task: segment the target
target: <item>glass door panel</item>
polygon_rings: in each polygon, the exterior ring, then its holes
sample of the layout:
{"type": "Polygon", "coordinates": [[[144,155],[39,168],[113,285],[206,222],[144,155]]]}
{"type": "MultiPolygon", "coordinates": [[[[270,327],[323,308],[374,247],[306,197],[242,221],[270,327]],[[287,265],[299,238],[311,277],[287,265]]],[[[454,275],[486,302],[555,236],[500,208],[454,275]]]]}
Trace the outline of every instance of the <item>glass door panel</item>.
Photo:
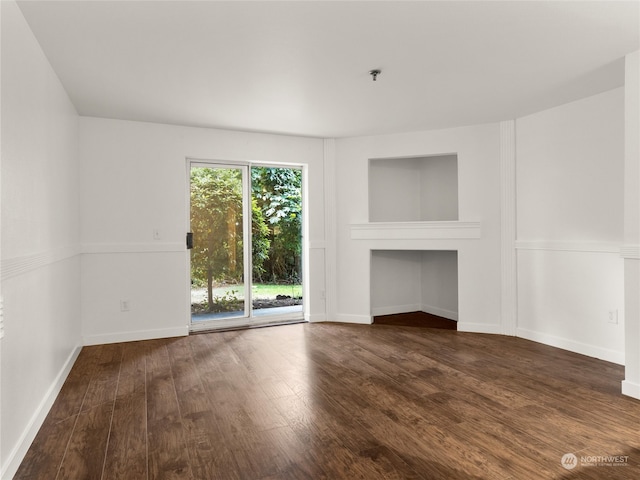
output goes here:
{"type": "Polygon", "coordinates": [[[247,203],[248,180],[246,176],[247,167],[205,165],[192,164],[190,170],[190,223],[193,236],[193,247],[191,251],[191,307],[192,323],[220,319],[249,316],[250,299],[245,281],[246,276],[245,253],[246,246],[245,237],[246,226],[244,213],[247,203]]]}
{"type": "Polygon", "coordinates": [[[296,315],[301,319],[303,310],[302,265],[302,168],[263,166],[253,165],[251,169],[252,215],[252,315],[256,317],[268,315],[286,317],[296,315]]]}

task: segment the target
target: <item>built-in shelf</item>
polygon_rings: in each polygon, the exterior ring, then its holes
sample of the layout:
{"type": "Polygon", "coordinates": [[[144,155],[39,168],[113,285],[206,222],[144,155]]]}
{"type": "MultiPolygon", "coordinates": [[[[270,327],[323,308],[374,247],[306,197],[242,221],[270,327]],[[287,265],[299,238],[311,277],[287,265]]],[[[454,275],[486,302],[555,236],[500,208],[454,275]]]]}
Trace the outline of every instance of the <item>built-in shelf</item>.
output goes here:
{"type": "Polygon", "coordinates": [[[481,225],[479,221],[472,222],[468,221],[431,221],[429,222],[372,222],[356,224],[351,224],[351,239],[356,240],[424,240],[447,239],[476,239],[481,237],[481,225]]]}
{"type": "Polygon", "coordinates": [[[412,157],[403,157],[370,159],[368,177],[369,213],[368,218],[370,222],[452,221],[458,221],[458,158],[456,153],[449,153],[412,157]]]}

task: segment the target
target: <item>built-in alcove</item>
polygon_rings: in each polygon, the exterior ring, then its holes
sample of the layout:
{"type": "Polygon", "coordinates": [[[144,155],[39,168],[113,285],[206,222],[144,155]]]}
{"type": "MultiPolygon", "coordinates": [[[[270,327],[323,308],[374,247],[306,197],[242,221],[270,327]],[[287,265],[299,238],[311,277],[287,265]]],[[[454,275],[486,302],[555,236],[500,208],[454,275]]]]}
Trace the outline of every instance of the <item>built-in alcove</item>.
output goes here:
{"type": "Polygon", "coordinates": [[[371,250],[371,276],[370,280],[371,298],[371,315],[374,316],[408,312],[421,311],[458,321],[458,252],[454,250],[371,250]]]}
{"type": "Polygon", "coordinates": [[[370,159],[368,179],[369,205],[369,222],[407,222],[458,221],[458,163],[457,154],[444,154],[413,157],[370,159]]]}

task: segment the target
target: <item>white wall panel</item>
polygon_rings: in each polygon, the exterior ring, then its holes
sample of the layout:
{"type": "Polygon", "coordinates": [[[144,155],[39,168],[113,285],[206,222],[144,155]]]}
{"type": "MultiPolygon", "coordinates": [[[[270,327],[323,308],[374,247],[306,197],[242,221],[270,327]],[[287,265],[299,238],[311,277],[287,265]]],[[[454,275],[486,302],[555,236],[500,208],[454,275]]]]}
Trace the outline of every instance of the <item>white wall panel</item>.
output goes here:
{"type": "Polygon", "coordinates": [[[518,255],[518,277],[519,305],[517,335],[526,338],[620,364],[624,364],[624,266],[619,254],[538,250],[519,250],[518,255]],[[613,311],[618,323],[610,323],[609,315],[613,311]]]}
{"type": "Polygon", "coordinates": [[[617,89],[516,120],[516,147],[518,310],[517,335],[619,363],[624,363],[624,274],[619,253],[623,238],[624,122],[624,89],[617,89]],[[611,310],[618,312],[618,324],[608,323],[611,310]]]}
{"type": "MultiPolygon", "coordinates": [[[[308,232],[307,244],[324,244],[325,225],[324,221],[323,140],[316,139],[204,129],[84,117],[80,121],[80,138],[82,218],[82,245],[86,254],[82,266],[83,291],[82,312],[84,337],[91,343],[108,339],[112,341],[184,334],[189,320],[189,297],[188,254],[183,244],[188,225],[188,199],[187,158],[226,161],[254,161],[307,166],[308,232]],[[119,312],[121,299],[129,300],[136,312],[119,312]],[[153,232],[157,228],[161,238],[154,241],[153,232]]],[[[307,314],[315,318],[324,317],[325,268],[323,255],[310,255],[307,266],[310,276],[307,314]]]]}
{"type": "Polygon", "coordinates": [[[625,196],[624,210],[625,214],[623,257],[625,262],[625,307],[627,316],[625,336],[625,379],[622,384],[623,393],[640,399],[640,50],[626,56],[625,61],[625,196]]]}
{"type": "Polygon", "coordinates": [[[2,12],[2,93],[2,186],[2,273],[1,277],[4,302],[4,332],[1,356],[1,440],[0,459],[3,478],[11,478],[22,459],[62,385],[81,345],[80,299],[79,182],[77,149],[78,117],[66,93],[45,57],[16,4],[4,0],[0,5],[2,12]]]}
{"type": "Polygon", "coordinates": [[[620,88],[519,119],[516,124],[517,172],[517,240],[571,241],[586,242],[620,242],[623,234],[624,124],[624,90],[620,88]]]}

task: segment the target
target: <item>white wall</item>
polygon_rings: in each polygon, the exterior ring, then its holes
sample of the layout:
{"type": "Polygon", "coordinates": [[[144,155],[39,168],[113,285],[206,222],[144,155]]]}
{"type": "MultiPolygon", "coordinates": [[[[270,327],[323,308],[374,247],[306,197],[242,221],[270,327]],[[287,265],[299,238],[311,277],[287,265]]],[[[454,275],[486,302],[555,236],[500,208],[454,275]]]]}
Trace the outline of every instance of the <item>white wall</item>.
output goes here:
{"type": "Polygon", "coordinates": [[[620,88],[521,118],[516,120],[516,151],[518,310],[517,335],[618,363],[624,363],[624,294],[623,263],[620,257],[620,248],[623,238],[624,130],[624,91],[620,88]],[[608,323],[611,310],[618,312],[618,324],[608,323]]]}
{"type": "Polygon", "coordinates": [[[80,307],[79,206],[77,140],[78,116],[15,3],[3,1],[0,7],[2,11],[2,153],[2,257],[1,262],[5,336],[2,341],[1,460],[3,478],[10,478],[17,468],[45,416],[78,352],[81,341],[80,307]]]}
{"type": "Polygon", "coordinates": [[[640,50],[626,56],[625,63],[625,210],[624,244],[623,249],[625,279],[625,309],[626,313],[625,332],[625,378],[622,384],[622,393],[640,399],[640,50]]]}
{"type": "Polygon", "coordinates": [[[374,250],[371,255],[371,312],[372,316],[419,311],[421,310],[421,252],[411,251],[396,251],[374,250]]]}
{"type": "Polygon", "coordinates": [[[421,187],[420,165],[418,159],[372,159],[367,170],[369,181],[368,189],[369,207],[369,220],[373,222],[396,221],[418,221],[421,217],[421,202],[415,200],[421,198],[421,187]]]}
{"type": "Polygon", "coordinates": [[[500,307],[500,132],[497,123],[464,128],[371,137],[362,137],[336,140],[336,247],[337,255],[336,282],[337,286],[336,317],[339,321],[369,323],[372,312],[370,276],[371,265],[370,258],[372,250],[458,250],[458,298],[459,330],[499,333],[501,316],[500,307]],[[370,158],[415,157],[458,153],[458,209],[460,222],[481,221],[481,238],[385,239],[352,239],[352,224],[366,224],[369,218],[368,167],[370,158]]]}
{"type": "Polygon", "coordinates": [[[457,160],[456,155],[448,155],[444,156],[428,157],[420,161],[421,196],[421,212],[420,219],[424,221],[442,221],[458,220],[458,183],[457,160]]]}
{"type": "Polygon", "coordinates": [[[84,253],[82,261],[82,311],[84,340],[88,344],[187,334],[189,318],[189,298],[188,253],[183,242],[188,224],[188,188],[186,158],[238,161],[258,161],[308,165],[309,247],[310,294],[306,300],[310,320],[324,320],[324,202],[323,141],[319,139],[236,132],[83,117],[80,122],[82,244],[84,253]],[[120,312],[121,299],[130,300],[130,312],[120,312]],[[160,240],[153,240],[154,228],[160,232],[160,240]]]}
{"type": "Polygon", "coordinates": [[[436,315],[453,320],[458,320],[458,270],[457,251],[429,251],[421,252],[421,310],[436,315]]]}

